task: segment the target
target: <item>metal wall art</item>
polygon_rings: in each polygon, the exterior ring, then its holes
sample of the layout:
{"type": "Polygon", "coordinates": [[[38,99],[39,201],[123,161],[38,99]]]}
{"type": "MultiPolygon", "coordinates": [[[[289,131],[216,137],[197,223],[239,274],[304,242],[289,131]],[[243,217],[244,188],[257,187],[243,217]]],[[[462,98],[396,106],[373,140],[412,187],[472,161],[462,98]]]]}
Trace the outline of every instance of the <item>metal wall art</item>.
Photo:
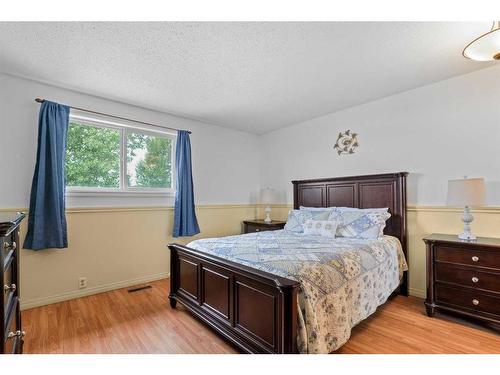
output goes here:
{"type": "Polygon", "coordinates": [[[357,138],[357,133],[353,133],[349,130],[339,133],[338,138],[334,147],[337,151],[338,155],[345,154],[354,154],[355,150],[359,145],[357,138]]]}

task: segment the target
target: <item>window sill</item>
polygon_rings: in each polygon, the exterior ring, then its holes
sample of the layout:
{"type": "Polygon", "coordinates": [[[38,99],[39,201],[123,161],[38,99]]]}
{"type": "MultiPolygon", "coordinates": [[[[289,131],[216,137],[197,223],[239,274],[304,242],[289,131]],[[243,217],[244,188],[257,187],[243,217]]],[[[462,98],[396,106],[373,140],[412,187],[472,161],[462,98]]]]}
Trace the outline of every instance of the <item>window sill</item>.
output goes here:
{"type": "Polygon", "coordinates": [[[65,193],[65,197],[175,197],[175,192],[173,191],[123,191],[94,191],[74,190],[70,190],[65,193]]]}

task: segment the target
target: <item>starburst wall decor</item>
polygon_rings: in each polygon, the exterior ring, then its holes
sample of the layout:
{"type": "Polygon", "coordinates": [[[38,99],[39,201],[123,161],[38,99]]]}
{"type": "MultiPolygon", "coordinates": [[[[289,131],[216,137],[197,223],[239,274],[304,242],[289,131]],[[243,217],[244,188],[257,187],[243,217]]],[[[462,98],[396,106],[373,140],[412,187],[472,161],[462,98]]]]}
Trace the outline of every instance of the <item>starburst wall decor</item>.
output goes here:
{"type": "Polygon", "coordinates": [[[354,133],[349,130],[344,131],[346,132],[340,132],[336,143],[334,146],[338,153],[338,155],[347,154],[354,154],[355,150],[359,145],[357,138],[357,133],[354,133]]]}

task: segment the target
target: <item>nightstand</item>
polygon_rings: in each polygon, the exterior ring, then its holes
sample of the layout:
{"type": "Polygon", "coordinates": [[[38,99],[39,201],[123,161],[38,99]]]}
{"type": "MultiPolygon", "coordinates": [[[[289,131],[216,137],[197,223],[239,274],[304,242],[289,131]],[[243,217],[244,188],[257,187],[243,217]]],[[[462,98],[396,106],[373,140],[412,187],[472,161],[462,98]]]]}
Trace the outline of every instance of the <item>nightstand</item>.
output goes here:
{"type": "Polygon", "coordinates": [[[427,247],[427,297],[425,303],[428,316],[433,316],[435,309],[449,311],[492,322],[500,323],[500,239],[494,238],[479,238],[474,241],[461,241],[456,235],[433,234],[423,239],[427,247]]]}
{"type": "Polygon", "coordinates": [[[282,221],[276,221],[274,220],[269,223],[264,222],[264,220],[248,220],[243,222],[243,233],[249,233],[265,231],[279,230],[284,228],[286,222],[282,221]]]}

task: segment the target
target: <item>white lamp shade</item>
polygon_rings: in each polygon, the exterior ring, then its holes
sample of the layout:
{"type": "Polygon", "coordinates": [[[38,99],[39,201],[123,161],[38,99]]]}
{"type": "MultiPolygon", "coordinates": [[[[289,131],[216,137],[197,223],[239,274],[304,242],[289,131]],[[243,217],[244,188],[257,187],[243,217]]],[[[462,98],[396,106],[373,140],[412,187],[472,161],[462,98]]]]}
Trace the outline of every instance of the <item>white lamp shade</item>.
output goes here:
{"type": "Polygon", "coordinates": [[[260,199],[261,203],[264,204],[272,204],[274,200],[274,190],[270,188],[266,188],[261,190],[260,199]]]}
{"type": "Polygon", "coordinates": [[[469,179],[448,180],[448,191],[447,204],[450,206],[458,206],[462,207],[467,206],[480,206],[484,204],[485,200],[485,186],[483,178],[473,178],[469,179]]]}
{"type": "Polygon", "coordinates": [[[497,20],[493,25],[492,30],[476,39],[466,46],[463,52],[463,56],[470,59],[478,61],[491,61],[500,59],[500,32],[499,23],[497,20]]]}

